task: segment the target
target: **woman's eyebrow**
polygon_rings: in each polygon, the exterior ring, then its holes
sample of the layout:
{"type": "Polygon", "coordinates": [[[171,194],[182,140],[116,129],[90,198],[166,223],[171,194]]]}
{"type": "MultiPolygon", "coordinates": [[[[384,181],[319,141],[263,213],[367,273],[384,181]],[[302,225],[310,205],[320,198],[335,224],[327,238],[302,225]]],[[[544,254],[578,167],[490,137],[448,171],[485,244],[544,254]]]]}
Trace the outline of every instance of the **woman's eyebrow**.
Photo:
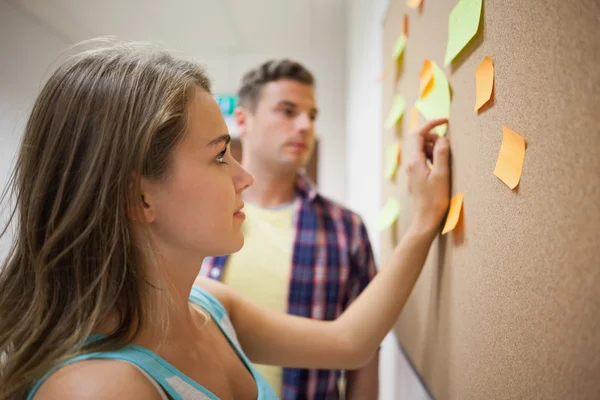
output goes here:
{"type": "Polygon", "coordinates": [[[207,146],[214,146],[224,142],[227,146],[229,144],[231,140],[231,136],[228,134],[223,134],[214,139],[209,142],[207,146]]]}

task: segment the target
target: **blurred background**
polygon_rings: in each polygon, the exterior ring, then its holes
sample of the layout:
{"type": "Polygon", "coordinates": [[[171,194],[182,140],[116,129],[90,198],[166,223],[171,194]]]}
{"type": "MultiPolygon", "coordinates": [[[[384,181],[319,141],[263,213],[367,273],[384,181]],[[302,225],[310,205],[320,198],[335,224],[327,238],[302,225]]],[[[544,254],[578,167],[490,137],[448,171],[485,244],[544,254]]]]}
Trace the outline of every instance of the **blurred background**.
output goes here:
{"type": "MultiPolygon", "coordinates": [[[[321,112],[316,127],[318,149],[309,169],[323,194],[359,213],[367,224],[376,255],[379,261],[379,238],[375,222],[381,203],[382,146],[380,133],[382,124],[381,87],[376,81],[383,68],[382,35],[382,20],[389,3],[383,0],[175,0],[168,1],[148,0],[0,0],[0,184],[5,188],[27,117],[36,94],[55,67],[63,51],[76,42],[94,37],[109,35],[123,39],[159,42],[204,64],[233,136],[237,133],[229,115],[235,102],[235,93],[243,73],[270,58],[289,57],[301,62],[312,71],[316,78],[317,104],[321,112]]],[[[381,352],[381,399],[411,398],[429,398],[393,338],[387,337],[381,352]]],[[[8,244],[6,238],[0,244],[0,257],[6,254],[8,244]]]]}

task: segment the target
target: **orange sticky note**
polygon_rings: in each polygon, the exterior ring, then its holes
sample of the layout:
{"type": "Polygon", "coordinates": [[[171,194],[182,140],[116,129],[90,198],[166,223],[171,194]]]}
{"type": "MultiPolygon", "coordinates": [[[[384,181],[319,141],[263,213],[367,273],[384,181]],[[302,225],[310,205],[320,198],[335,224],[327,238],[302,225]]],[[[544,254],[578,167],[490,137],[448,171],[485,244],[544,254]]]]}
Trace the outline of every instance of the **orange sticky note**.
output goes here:
{"type": "Polygon", "coordinates": [[[434,76],[433,71],[432,64],[430,60],[426,59],[424,63],[420,72],[420,98],[424,98],[429,92],[433,85],[434,81],[434,76]]]}
{"type": "Polygon", "coordinates": [[[459,220],[461,213],[463,202],[463,193],[459,193],[451,199],[450,206],[447,217],[445,225],[441,234],[445,234],[453,230],[456,226],[459,220]]]}
{"type": "Polygon", "coordinates": [[[408,0],[407,2],[407,6],[411,8],[417,8],[421,5],[422,1],[423,0],[408,0]]]}
{"type": "Polygon", "coordinates": [[[407,38],[408,36],[409,26],[409,17],[407,13],[405,13],[403,17],[403,33],[407,38]]]}
{"type": "Polygon", "coordinates": [[[486,55],[483,60],[476,69],[475,73],[476,77],[476,98],[475,111],[477,111],[491,99],[494,82],[494,68],[492,60],[486,55]]]}
{"type": "Polygon", "coordinates": [[[413,106],[411,110],[410,129],[410,130],[414,130],[418,128],[419,124],[419,112],[417,108],[413,106]]]}
{"type": "Polygon", "coordinates": [[[519,183],[522,172],[524,161],[526,146],[524,138],[515,132],[508,128],[503,126],[503,139],[499,153],[496,166],[494,172],[494,174],[508,186],[512,189],[516,188],[519,183]]]}

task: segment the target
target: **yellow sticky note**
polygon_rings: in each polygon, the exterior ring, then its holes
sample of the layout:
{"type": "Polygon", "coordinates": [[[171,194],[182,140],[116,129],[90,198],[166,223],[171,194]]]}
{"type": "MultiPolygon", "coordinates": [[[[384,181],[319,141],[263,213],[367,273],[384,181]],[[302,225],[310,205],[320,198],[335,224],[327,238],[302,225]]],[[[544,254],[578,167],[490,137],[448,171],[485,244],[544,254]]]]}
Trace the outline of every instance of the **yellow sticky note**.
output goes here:
{"type": "Polygon", "coordinates": [[[441,234],[445,234],[453,230],[456,226],[460,218],[463,202],[463,193],[459,193],[451,199],[449,210],[445,225],[441,234]]]}
{"type": "Polygon", "coordinates": [[[407,6],[411,8],[417,8],[421,6],[422,0],[408,0],[407,2],[407,6]]]}
{"type": "Polygon", "coordinates": [[[407,37],[405,34],[401,34],[399,38],[398,38],[394,47],[393,55],[393,59],[398,60],[402,55],[406,46],[407,41],[407,37]]]}
{"type": "MultiPolygon", "coordinates": [[[[415,104],[415,106],[424,117],[426,120],[430,120],[440,118],[449,118],[450,114],[450,94],[449,83],[443,71],[435,62],[431,62],[431,64],[433,75],[433,84],[426,97],[418,100],[415,104]]],[[[433,129],[438,135],[443,136],[447,133],[448,124],[443,124],[433,129]]]]}
{"type": "Polygon", "coordinates": [[[400,214],[400,204],[396,198],[390,197],[380,211],[377,217],[377,226],[379,230],[384,230],[386,229],[396,222],[400,214]]]}
{"type": "Polygon", "coordinates": [[[434,81],[432,62],[426,58],[423,65],[419,75],[420,79],[420,98],[424,98],[430,91],[434,81]]]}
{"type": "Polygon", "coordinates": [[[416,107],[412,107],[411,112],[411,116],[410,127],[411,131],[417,129],[419,125],[419,112],[417,108],[416,107]]]}
{"type": "Polygon", "coordinates": [[[389,146],[387,150],[387,160],[386,177],[391,180],[395,177],[398,167],[400,163],[401,151],[401,143],[396,143],[389,146]]]}
{"type": "Polygon", "coordinates": [[[391,108],[385,123],[385,128],[389,128],[393,127],[402,116],[404,112],[405,108],[405,100],[401,95],[397,95],[391,108]]]}
{"type": "Polygon", "coordinates": [[[460,52],[475,35],[479,27],[482,5],[483,0],[459,0],[457,4],[451,12],[449,17],[448,34],[448,39],[444,65],[447,66],[460,52]]]}
{"type": "Polygon", "coordinates": [[[476,77],[476,98],[475,111],[477,111],[491,99],[494,82],[494,68],[492,60],[486,55],[483,60],[476,69],[475,73],[476,77]]]}
{"type": "Polygon", "coordinates": [[[526,146],[524,138],[507,127],[503,127],[503,139],[499,153],[494,173],[501,180],[512,189],[516,188],[520,181],[524,161],[526,146]]]}

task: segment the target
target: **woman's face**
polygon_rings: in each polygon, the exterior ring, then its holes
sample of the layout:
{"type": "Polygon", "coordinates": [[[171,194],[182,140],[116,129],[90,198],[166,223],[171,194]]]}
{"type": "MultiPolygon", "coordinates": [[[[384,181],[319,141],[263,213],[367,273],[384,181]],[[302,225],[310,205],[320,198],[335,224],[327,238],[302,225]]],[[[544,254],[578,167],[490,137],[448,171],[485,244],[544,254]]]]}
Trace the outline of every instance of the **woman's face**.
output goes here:
{"type": "Polygon", "coordinates": [[[253,183],[253,179],[232,156],[228,146],[230,137],[219,107],[211,95],[197,86],[193,91],[188,111],[188,128],[185,136],[174,151],[170,174],[166,179],[158,181],[143,180],[142,187],[145,220],[149,223],[153,238],[158,241],[160,247],[171,252],[203,257],[228,254],[239,250],[243,244],[241,228],[244,218],[241,192],[253,183]]]}

